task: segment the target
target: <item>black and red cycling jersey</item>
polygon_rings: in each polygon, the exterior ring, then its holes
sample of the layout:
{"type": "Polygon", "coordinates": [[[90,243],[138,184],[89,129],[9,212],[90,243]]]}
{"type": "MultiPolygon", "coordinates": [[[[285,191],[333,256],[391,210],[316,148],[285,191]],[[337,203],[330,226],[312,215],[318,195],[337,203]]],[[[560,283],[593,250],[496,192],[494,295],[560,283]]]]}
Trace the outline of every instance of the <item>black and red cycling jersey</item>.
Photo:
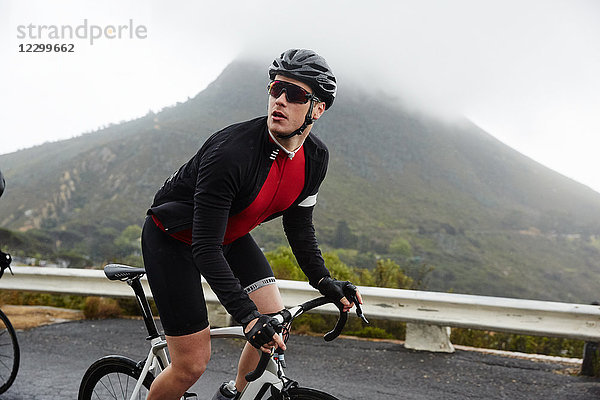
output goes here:
{"type": "Polygon", "coordinates": [[[265,116],[251,120],[229,126],[211,136],[194,156],[166,181],[156,194],[149,213],[163,230],[182,241],[188,240],[192,247],[194,262],[228,312],[238,321],[256,309],[231,271],[223,254],[223,245],[229,243],[246,234],[260,223],[281,216],[288,241],[300,266],[314,287],[323,276],[328,275],[315,235],[312,216],[318,190],[326,174],[328,162],[328,151],[325,145],[311,133],[293,159],[286,160],[287,156],[269,137],[265,116]],[[301,162],[304,168],[298,169],[301,162]]]}

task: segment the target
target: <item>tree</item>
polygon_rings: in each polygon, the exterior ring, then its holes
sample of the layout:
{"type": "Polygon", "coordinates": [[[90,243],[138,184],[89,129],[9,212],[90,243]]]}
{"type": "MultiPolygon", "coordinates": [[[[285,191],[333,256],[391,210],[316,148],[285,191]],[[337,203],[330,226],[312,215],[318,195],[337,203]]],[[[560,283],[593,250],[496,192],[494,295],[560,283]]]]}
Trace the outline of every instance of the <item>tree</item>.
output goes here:
{"type": "Polygon", "coordinates": [[[337,248],[351,248],[356,245],[357,237],[353,234],[345,220],[341,220],[337,224],[333,240],[333,246],[337,248]]]}
{"type": "Polygon", "coordinates": [[[124,257],[129,255],[140,251],[140,246],[141,228],[136,225],[130,225],[123,230],[120,235],[115,238],[113,242],[115,247],[114,255],[118,257],[124,257]]]}
{"type": "Polygon", "coordinates": [[[390,243],[389,248],[390,253],[391,253],[405,257],[412,257],[412,247],[408,241],[402,237],[398,236],[390,243]]]}
{"type": "Polygon", "coordinates": [[[413,284],[413,280],[409,277],[405,275],[400,266],[390,259],[378,260],[373,274],[377,287],[383,287],[405,289],[411,288],[413,284]]]}
{"type": "Polygon", "coordinates": [[[299,266],[294,256],[290,247],[281,246],[277,250],[265,253],[265,255],[274,273],[275,277],[279,279],[296,280],[306,280],[306,277],[299,266]]]}

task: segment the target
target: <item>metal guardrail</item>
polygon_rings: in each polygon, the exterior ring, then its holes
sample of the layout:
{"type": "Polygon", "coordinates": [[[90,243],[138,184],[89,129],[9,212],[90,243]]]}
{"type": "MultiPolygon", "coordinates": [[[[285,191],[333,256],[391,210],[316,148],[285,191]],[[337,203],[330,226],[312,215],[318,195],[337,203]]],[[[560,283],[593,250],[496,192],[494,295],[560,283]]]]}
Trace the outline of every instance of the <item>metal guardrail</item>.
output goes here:
{"type": "MultiPolygon", "coordinates": [[[[579,339],[596,342],[600,341],[600,306],[494,297],[369,287],[360,287],[364,302],[363,312],[370,318],[405,321],[410,323],[438,327],[459,327],[524,334],[579,339]]],[[[102,270],[91,270],[14,266],[13,270],[15,275],[6,274],[0,281],[0,289],[21,290],[97,296],[132,297],[133,293],[129,287],[119,282],[108,281],[102,270]]],[[[315,290],[305,282],[280,280],[278,282],[285,306],[293,306],[316,296],[315,290]]],[[[205,296],[208,303],[218,303],[217,298],[205,281],[204,283],[205,296]]],[[[142,280],[146,293],[150,298],[151,293],[145,276],[142,280]]],[[[337,310],[332,307],[323,311],[333,313],[337,310]]]]}

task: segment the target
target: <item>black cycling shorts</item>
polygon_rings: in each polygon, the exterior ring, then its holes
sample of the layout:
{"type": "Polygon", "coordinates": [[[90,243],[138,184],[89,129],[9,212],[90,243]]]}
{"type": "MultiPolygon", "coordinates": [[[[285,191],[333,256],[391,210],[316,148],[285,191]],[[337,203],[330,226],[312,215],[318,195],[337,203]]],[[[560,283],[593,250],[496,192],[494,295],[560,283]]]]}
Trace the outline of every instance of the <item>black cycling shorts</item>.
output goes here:
{"type": "MultiPolygon", "coordinates": [[[[208,315],[199,272],[194,263],[190,245],[173,238],[158,227],[151,217],[147,217],[142,232],[142,252],[148,279],[165,334],[171,336],[179,336],[198,332],[209,326],[208,315]]],[[[275,283],[274,274],[263,253],[250,235],[250,233],[223,247],[224,255],[230,267],[244,289],[248,293],[266,285],[275,283]]]]}

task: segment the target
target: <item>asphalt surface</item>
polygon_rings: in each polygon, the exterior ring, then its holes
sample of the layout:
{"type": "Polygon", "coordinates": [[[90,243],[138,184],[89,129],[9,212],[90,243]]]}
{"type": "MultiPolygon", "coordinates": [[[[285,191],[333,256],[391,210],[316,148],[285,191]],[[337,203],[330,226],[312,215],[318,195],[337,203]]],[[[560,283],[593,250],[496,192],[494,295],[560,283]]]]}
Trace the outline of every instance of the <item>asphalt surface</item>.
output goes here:
{"type": "MultiPolygon", "coordinates": [[[[291,336],[286,354],[288,364],[287,375],[299,381],[301,385],[320,389],[335,395],[340,399],[547,399],[600,399],[600,379],[569,375],[573,365],[526,360],[459,350],[453,355],[411,351],[396,343],[363,341],[341,338],[329,344],[319,337],[291,336]]],[[[53,400],[76,399],[80,380],[88,366],[99,357],[110,354],[122,354],[138,360],[144,358],[148,349],[142,320],[77,321],[46,326],[18,332],[21,349],[21,365],[15,384],[0,399],[7,400],[53,400]]],[[[213,340],[213,355],[208,371],[193,388],[199,399],[210,399],[220,383],[232,377],[242,342],[229,339],[213,340]]]]}

